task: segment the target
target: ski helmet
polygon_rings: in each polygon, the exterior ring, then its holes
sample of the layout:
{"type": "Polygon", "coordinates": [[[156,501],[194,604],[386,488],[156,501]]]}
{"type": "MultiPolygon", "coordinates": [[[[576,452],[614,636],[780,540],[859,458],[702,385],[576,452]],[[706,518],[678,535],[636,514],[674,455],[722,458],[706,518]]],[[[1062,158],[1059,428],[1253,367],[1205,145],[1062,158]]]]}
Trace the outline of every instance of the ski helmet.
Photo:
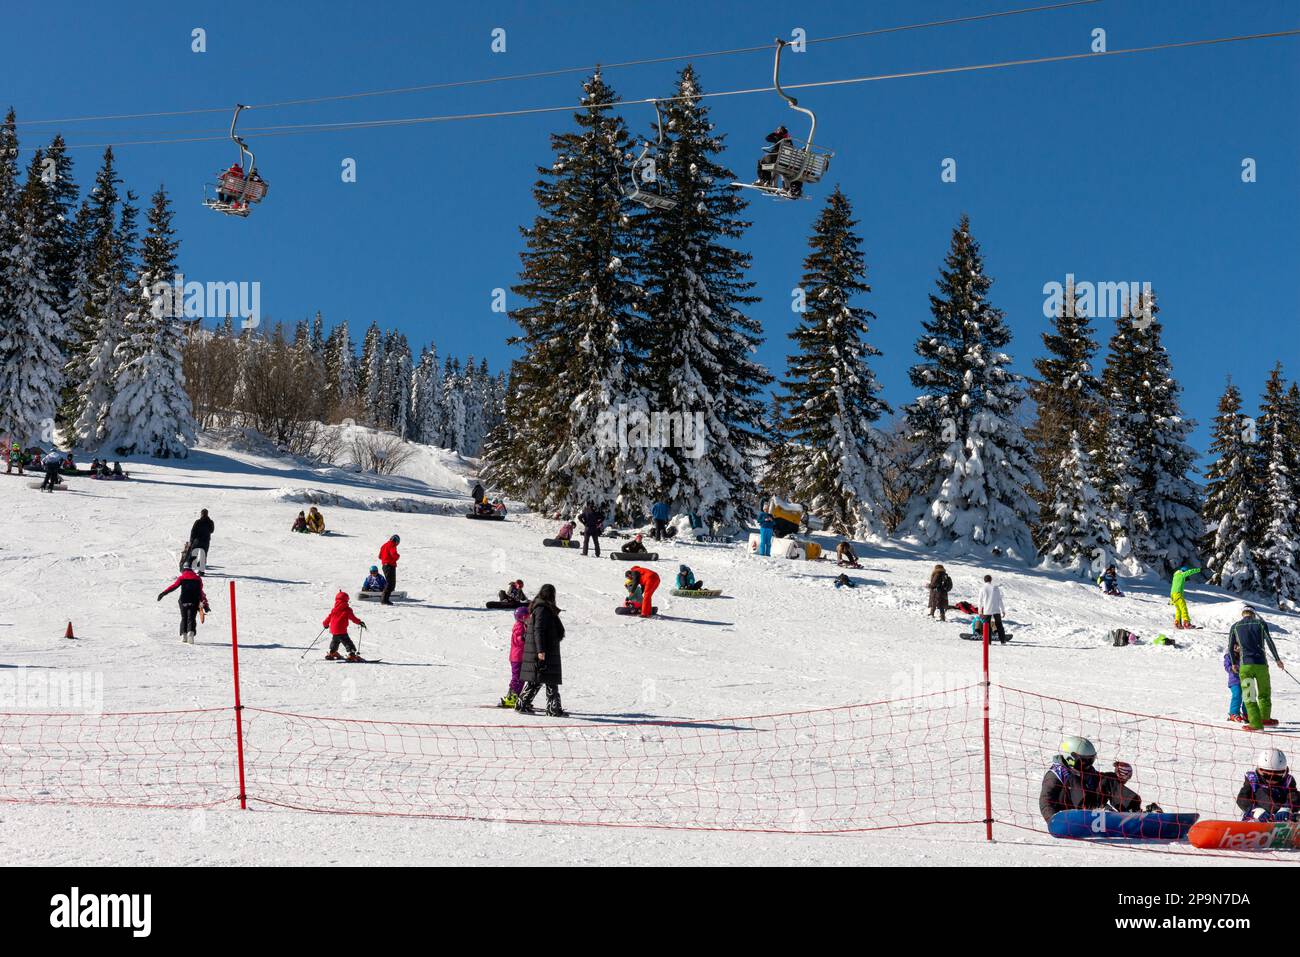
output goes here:
{"type": "Polygon", "coordinates": [[[373,573],[377,573],[378,571],[378,567],[377,565],[374,565],[370,566],[369,571],[373,573]]]}
{"type": "Polygon", "coordinates": [[[1265,749],[1258,754],[1257,761],[1257,770],[1267,773],[1280,774],[1285,773],[1288,769],[1288,763],[1285,754],[1277,749],[1265,749]]]}
{"type": "Polygon", "coordinates": [[[1091,768],[1096,758],[1096,750],[1092,742],[1081,736],[1068,736],[1060,743],[1060,755],[1069,767],[1077,769],[1086,769],[1091,768]]]}
{"type": "Polygon", "coordinates": [[[400,536],[396,534],[391,536],[390,541],[394,543],[400,543],[400,536]]]}
{"type": "Polygon", "coordinates": [[[1247,603],[1242,603],[1239,610],[1241,616],[1253,616],[1255,613],[1253,607],[1247,603]]]}

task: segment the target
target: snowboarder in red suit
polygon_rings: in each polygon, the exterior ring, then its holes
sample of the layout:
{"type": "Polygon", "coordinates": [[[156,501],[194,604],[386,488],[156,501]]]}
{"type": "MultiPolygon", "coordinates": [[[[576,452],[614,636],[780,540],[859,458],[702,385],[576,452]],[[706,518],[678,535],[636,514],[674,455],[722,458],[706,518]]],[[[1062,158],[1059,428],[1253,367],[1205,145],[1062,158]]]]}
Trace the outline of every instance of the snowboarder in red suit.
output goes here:
{"type": "Polygon", "coordinates": [[[396,547],[400,542],[400,536],[395,534],[380,547],[379,557],[386,583],[381,599],[381,604],[391,605],[391,595],[394,589],[396,582],[397,563],[400,557],[396,547]]]}
{"type": "Polygon", "coordinates": [[[653,594],[659,585],[660,579],[656,572],[639,566],[632,566],[628,571],[628,576],[633,580],[634,585],[639,584],[642,591],[641,617],[646,618],[651,617],[653,608],[652,599],[653,594]]]}
{"type": "Polygon", "coordinates": [[[330,648],[326,660],[339,660],[338,648],[341,644],[348,652],[347,661],[360,661],[354,644],[348,634],[348,623],[355,623],[364,628],[364,622],[356,617],[349,603],[348,593],[340,589],[336,594],[333,608],[323,621],[321,626],[329,629],[331,636],[330,648]]]}

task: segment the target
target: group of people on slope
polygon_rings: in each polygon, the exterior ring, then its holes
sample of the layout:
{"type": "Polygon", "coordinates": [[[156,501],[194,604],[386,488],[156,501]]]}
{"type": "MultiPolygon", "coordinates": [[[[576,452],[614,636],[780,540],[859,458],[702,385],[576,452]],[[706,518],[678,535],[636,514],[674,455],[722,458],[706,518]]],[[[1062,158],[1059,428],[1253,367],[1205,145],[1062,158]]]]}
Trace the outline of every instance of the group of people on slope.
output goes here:
{"type": "Polygon", "coordinates": [[[482,483],[476,482],[471,493],[474,504],[474,513],[480,515],[495,515],[506,516],[507,508],[503,500],[499,498],[489,501],[482,483]]]}
{"type": "Polygon", "coordinates": [[[1228,644],[1223,660],[1228,682],[1230,697],[1228,720],[1242,724],[1243,728],[1256,731],[1279,724],[1272,716],[1271,677],[1268,660],[1270,654],[1279,668],[1285,672],[1286,666],[1278,654],[1267,625],[1250,605],[1244,603],[1240,609],[1240,618],[1230,627],[1228,644]]]}
{"type": "MultiPolygon", "coordinates": [[[[994,583],[991,575],[985,574],[976,602],[972,607],[981,625],[987,625],[992,638],[1005,645],[1009,639],[1004,629],[1005,599],[1001,586],[994,583]]],[[[927,585],[929,617],[933,619],[937,612],[939,621],[946,622],[946,612],[950,608],[949,597],[954,583],[943,564],[935,564],[927,585]]],[[[964,603],[958,603],[964,608],[964,603]]]]}
{"type": "MultiPolygon", "coordinates": [[[[546,688],[546,715],[554,717],[568,717],[562,706],[559,689],[562,682],[561,644],[565,633],[554,585],[548,583],[541,586],[535,598],[514,610],[509,655],[511,675],[507,694],[500,699],[499,706],[527,714],[535,714],[534,700],[541,689],[546,688]]],[[[516,582],[519,586],[522,595],[522,582],[516,582]]]]}
{"type": "Polygon", "coordinates": [[[189,538],[182,549],[179,576],[156,597],[158,601],[173,591],[179,591],[178,601],[180,613],[180,641],[193,645],[200,617],[200,610],[204,614],[210,613],[210,606],[203,587],[203,578],[212,534],[216,528],[205,507],[192,526],[189,538]]]}
{"type": "MultiPolygon", "coordinates": [[[[1121,812],[1146,811],[1157,812],[1162,809],[1154,802],[1143,808],[1140,796],[1127,785],[1133,775],[1132,765],[1117,760],[1109,772],[1096,769],[1097,751],[1092,741],[1080,736],[1069,736],[1063,740],[1042,781],[1039,798],[1039,810],[1045,822],[1061,811],[1110,809],[1121,812]]],[[[1274,748],[1266,748],[1258,754],[1254,768],[1246,772],[1236,798],[1243,819],[1263,822],[1292,821],[1300,812],[1300,794],[1284,753],[1274,748]]]]}
{"type": "Polygon", "coordinates": [[[313,505],[307,512],[300,511],[292,526],[291,531],[297,533],[307,533],[324,534],[326,527],[323,514],[313,505]]]}

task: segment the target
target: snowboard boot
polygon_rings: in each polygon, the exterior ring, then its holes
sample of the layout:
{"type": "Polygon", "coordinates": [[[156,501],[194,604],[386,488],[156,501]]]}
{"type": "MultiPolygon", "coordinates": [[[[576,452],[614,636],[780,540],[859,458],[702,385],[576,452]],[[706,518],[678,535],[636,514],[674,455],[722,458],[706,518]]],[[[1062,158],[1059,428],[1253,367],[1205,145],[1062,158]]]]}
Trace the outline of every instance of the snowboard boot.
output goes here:
{"type": "Polygon", "coordinates": [[[515,693],[511,692],[502,697],[499,702],[498,707],[511,709],[515,708],[516,704],[519,699],[515,693]]]}
{"type": "Polygon", "coordinates": [[[1271,727],[1280,725],[1278,719],[1270,718],[1262,720],[1262,724],[1267,727],[1271,727]]]}
{"type": "Polygon", "coordinates": [[[342,660],[342,656],[335,651],[330,651],[325,655],[325,660],[342,660]]]}

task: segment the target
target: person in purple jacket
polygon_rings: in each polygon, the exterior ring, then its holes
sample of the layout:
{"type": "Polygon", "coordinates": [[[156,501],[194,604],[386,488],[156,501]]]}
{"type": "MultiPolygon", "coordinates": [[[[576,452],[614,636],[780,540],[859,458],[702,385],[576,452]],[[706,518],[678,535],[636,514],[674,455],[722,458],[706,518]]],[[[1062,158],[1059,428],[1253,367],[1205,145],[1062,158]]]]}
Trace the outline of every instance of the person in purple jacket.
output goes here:
{"type": "Polygon", "coordinates": [[[1243,723],[1247,721],[1243,700],[1238,664],[1230,647],[1223,657],[1223,662],[1227,677],[1230,694],[1229,713],[1227,719],[1232,722],[1243,723]]]}

